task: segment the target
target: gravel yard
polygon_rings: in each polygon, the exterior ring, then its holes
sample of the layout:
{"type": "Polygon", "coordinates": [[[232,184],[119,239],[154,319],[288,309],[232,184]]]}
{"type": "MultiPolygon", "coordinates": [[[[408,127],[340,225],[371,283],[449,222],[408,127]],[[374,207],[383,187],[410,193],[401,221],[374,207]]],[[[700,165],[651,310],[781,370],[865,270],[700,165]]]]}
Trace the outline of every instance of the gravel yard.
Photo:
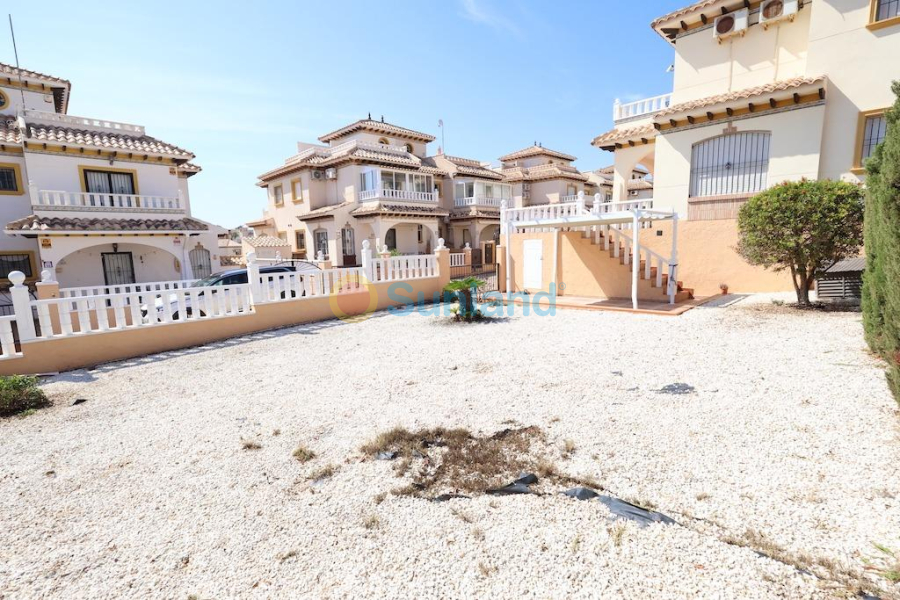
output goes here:
{"type": "Polygon", "coordinates": [[[819,598],[848,597],[861,585],[887,599],[900,594],[900,522],[900,415],[884,381],[882,367],[866,352],[858,313],[798,312],[757,295],[727,306],[706,305],[678,317],[562,310],[554,317],[515,316],[484,324],[460,325],[435,316],[378,314],[362,323],[327,322],[56,376],[43,385],[56,404],[29,416],[0,420],[0,598],[111,598],[428,597],[819,598]],[[440,503],[391,493],[411,481],[395,474],[396,461],[372,460],[360,446],[394,427],[461,427],[483,436],[512,427],[537,427],[544,435],[536,451],[570,477],[596,481],[608,494],[657,509],[680,524],[640,527],[632,521],[612,520],[604,504],[560,496],[566,486],[542,479],[531,496],[477,496],[440,503]],[[658,390],[675,382],[694,386],[690,394],[667,394],[658,390]],[[305,463],[291,456],[300,444],[316,454],[305,463]],[[332,476],[310,480],[330,465],[332,476]]]}

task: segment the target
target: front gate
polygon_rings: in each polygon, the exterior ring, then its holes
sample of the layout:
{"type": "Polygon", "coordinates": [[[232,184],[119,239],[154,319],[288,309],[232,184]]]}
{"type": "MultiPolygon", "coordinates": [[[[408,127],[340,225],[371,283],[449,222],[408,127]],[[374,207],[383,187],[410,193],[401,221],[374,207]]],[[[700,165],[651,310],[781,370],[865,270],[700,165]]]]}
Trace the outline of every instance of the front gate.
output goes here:
{"type": "Polygon", "coordinates": [[[479,264],[475,264],[455,266],[450,268],[451,274],[451,280],[463,280],[471,276],[484,282],[483,284],[478,287],[476,300],[483,301],[486,293],[499,291],[498,264],[494,263],[486,264],[479,264]]]}
{"type": "Polygon", "coordinates": [[[211,267],[211,263],[210,252],[199,245],[189,252],[189,258],[194,277],[198,279],[202,279],[210,276],[212,272],[211,267]]]}
{"type": "Polygon", "coordinates": [[[114,285],[120,285],[136,283],[132,253],[130,252],[103,252],[101,256],[104,275],[105,285],[109,286],[114,285]]]}

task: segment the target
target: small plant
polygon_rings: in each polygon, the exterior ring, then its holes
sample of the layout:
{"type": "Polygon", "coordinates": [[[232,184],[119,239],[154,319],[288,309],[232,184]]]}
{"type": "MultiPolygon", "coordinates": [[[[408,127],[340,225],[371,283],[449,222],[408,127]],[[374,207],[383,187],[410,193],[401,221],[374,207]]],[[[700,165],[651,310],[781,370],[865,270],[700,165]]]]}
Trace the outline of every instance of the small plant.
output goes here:
{"type": "Polygon", "coordinates": [[[307,479],[313,481],[320,481],[329,478],[333,476],[337,469],[334,465],[329,464],[322,467],[313,472],[309,475],[307,479]]]}
{"type": "Polygon", "coordinates": [[[279,554],[277,557],[280,562],[283,562],[298,555],[298,550],[289,550],[289,551],[279,554]]]}
{"type": "Polygon", "coordinates": [[[381,524],[380,518],[376,514],[371,514],[366,517],[363,522],[363,527],[368,530],[371,530],[379,528],[381,524]]]}
{"type": "Polygon", "coordinates": [[[574,555],[579,551],[582,541],[582,537],[580,533],[573,538],[571,545],[571,551],[574,555]]]}
{"type": "Polygon", "coordinates": [[[292,456],[297,460],[302,463],[307,462],[315,458],[316,454],[311,450],[302,444],[293,451],[292,456]]]}
{"type": "Polygon", "coordinates": [[[478,567],[479,571],[483,577],[489,577],[492,573],[496,571],[496,568],[487,565],[483,562],[479,562],[478,567]]]}
{"type": "Polygon", "coordinates": [[[242,449],[247,450],[258,450],[262,448],[262,445],[257,442],[253,440],[242,440],[242,449]]]}
{"type": "MultiPolygon", "coordinates": [[[[49,404],[47,397],[38,385],[38,378],[33,376],[14,376],[0,377],[0,416],[7,416],[43,407],[49,404]]],[[[24,414],[31,414],[30,411],[24,414]]]]}
{"type": "Polygon", "coordinates": [[[444,291],[454,293],[459,301],[459,307],[456,313],[456,319],[468,322],[482,319],[483,315],[480,310],[475,309],[474,299],[475,293],[479,287],[483,286],[485,282],[474,277],[467,277],[467,278],[450,282],[444,287],[444,291]]]}
{"type": "Polygon", "coordinates": [[[702,501],[706,500],[710,498],[710,494],[705,492],[701,492],[696,495],[696,499],[699,501],[702,501]]]}
{"type": "Polygon", "coordinates": [[[480,528],[476,527],[471,530],[472,535],[475,539],[479,541],[483,541],[485,539],[485,535],[484,531],[480,528]]]}
{"type": "Polygon", "coordinates": [[[723,283],[718,286],[720,290],[723,295],[727,295],[728,294],[729,288],[728,284],[724,283],[723,283]]]}
{"type": "Polygon", "coordinates": [[[562,446],[562,453],[563,457],[567,458],[571,456],[575,452],[576,448],[575,442],[571,439],[565,439],[562,446]]]}
{"type": "Polygon", "coordinates": [[[623,522],[619,521],[615,521],[613,525],[610,528],[610,534],[612,538],[614,544],[617,548],[621,547],[624,536],[626,530],[626,526],[623,522]]]}

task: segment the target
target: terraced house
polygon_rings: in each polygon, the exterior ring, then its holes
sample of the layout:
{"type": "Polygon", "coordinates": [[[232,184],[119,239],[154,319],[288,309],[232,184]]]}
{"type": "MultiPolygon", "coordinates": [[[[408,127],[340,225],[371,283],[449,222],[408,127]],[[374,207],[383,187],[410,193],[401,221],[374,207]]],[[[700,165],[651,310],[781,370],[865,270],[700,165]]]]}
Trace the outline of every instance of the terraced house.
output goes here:
{"type": "Polygon", "coordinates": [[[531,146],[500,157],[502,174],[505,181],[513,186],[513,201],[510,207],[519,207],[564,202],[574,202],[580,192],[591,197],[600,190],[587,174],[582,173],[570,163],[578,159],[573,156],[543,147],[540,143],[531,146]]]}
{"type": "MultiPolygon", "coordinates": [[[[673,89],[662,95],[613,107],[615,127],[592,140],[596,147],[614,154],[613,201],[627,200],[632,170],[641,165],[653,174],[652,208],[676,211],[680,217],[680,272],[701,293],[713,293],[721,282],[734,291],[791,290],[789,279],[747,266],[734,253],[737,211],[750,196],[784,180],[828,178],[865,182],[864,161],[885,135],[884,110],[892,104],[891,81],[900,78],[900,67],[894,58],[900,51],[900,4],[892,0],[705,0],[656,19],[650,26],[675,50],[673,89]]],[[[647,243],[663,247],[671,233],[668,223],[659,223],[660,236],[648,236],[647,243]]]]}
{"type": "Polygon", "coordinates": [[[0,280],[5,281],[10,271],[22,271],[30,282],[39,279],[42,270],[48,270],[65,287],[91,286],[192,279],[220,270],[217,228],[191,216],[188,179],[200,171],[192,152],[149,136],[143,126],[67,114],[72,84],[64,79],[0,64],[0,218],[5,226],[0,242],[0,280]]]}
{"type": "Polygon", "coordinates": [[[294,258],[303,259],[323,258],[336,266],[358,265],[363,240],[368,240],[374,248],[408,254],[431,253],[440,237],[460,248],[468,244],[473,248],[493,243],[499,235],[499,211],[502,198],[509,196],[510,188],[502,183],[503,176],[477,160],[442,155],[427,157],[427,145],[436,139],[431,135],[368,117],[317,138],[322,144],[298,143],[298,153],[287,159],[283,165],[260,175],[258,185],[267,190],[268,206],[262,219],[248,223],[258,235],[281,238],[289,244],[294,258]]]}

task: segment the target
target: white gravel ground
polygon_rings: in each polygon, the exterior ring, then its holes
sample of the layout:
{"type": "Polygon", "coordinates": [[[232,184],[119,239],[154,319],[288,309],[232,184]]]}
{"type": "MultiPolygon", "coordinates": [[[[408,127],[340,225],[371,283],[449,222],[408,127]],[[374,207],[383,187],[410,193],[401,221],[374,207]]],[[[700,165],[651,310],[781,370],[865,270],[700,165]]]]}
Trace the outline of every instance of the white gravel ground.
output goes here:
{"type": "Polygon", "coordinates": [[[555,317],[514,317],[489,324],[461,326],[430,316],[377,316],[359,324],[333,322],[291,329],[60,375],[44,384],[56,405],[27,417],[0,420],[0,598],[47,598],[416,597],[831,598],[847,594],[830,576],[824,581],[725,541],[764,537],[793,557],[806,555],[829,566],[815,571],[864,570],[888,598],[900,589],[876,574],[892,563],[874,544],[900,551],[900,415],[887,390],[881,367],[865,350],[858,313],[800,313],[755,296],[734,305],[701,307],[678,318],[561,310],[555,317]],[[561,471],[596,478],[614,495],[652,504],[684,525],[639,528],[632,522],[613,521],[598,501],[579,502],[555,494],[433,502],[390,495],[400,484],[389,463],[363,460],[359,446],[391,426],[458,426],[489,434],[513,422],[543,428],[561,471]],[[655,390],[677,381],[696,386],[692,395],[664,395],[655,390]],[[336,475],[312,486],[306,476],[332,462],[336,475]],[[319,455],[301,465],[290,454],[302,442],[319,455]],[[575,453],[564,459],[558,449],[567,439],[575,443],[575,453]],[[242,448],[246,439],[262,445],[257,451],[242,448]]]}

